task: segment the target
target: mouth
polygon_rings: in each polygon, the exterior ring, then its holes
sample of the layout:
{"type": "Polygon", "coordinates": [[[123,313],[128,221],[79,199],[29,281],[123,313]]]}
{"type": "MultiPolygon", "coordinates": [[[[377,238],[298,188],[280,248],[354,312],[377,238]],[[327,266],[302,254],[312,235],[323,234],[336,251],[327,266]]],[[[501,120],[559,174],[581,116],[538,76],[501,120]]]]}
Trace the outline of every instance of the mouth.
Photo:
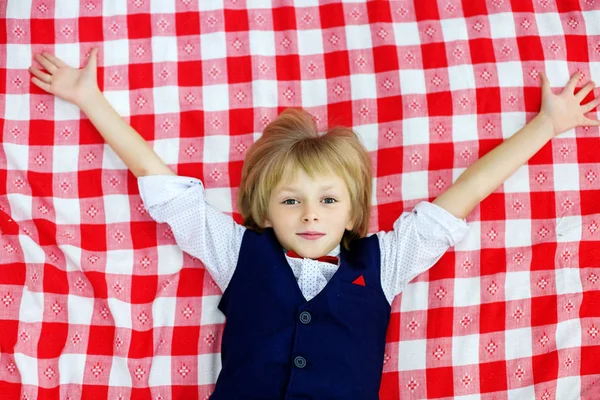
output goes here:
{"type": "Polygon", "coordinates": [[[296,235],[298,235],[305,239],[310,240],[316,240],[326,235],[324,233],[316,232],[303,232],[296,235]]]}

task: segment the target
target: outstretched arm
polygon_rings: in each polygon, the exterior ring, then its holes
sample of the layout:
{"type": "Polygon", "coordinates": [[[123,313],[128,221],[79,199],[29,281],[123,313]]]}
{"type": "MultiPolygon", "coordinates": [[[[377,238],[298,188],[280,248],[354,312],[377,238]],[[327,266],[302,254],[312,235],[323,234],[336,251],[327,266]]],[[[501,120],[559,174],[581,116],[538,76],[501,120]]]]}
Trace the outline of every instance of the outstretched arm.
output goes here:
{"type": "Polygon", "coordinates": [[[200,259],[221,289],[225,290],[234,272],[245,228],[237,224],[231,217],[220,212],[205,202],[204,191],[200,180],[188,177],[176,176],[135,130],[124,121],[107,101],[98,88],[96,74],[97,50],[93,49],[86,67],[79,69],[71,68],[59,59],[47,53],[36,54],[35,57],[48,73],[34,67],[29,68],[33,75],[32,82],[42,89],[76,105],[83,111],[107,142],[137,178],[141,196],[150,216],[159,223],[169,223],[180,249],[200,259]]]}
{"type": "Polygon", "coordinates": [[[115,111],[102,94],[97,85],[97,49],[93,49],[87,64],[83,69],[72,68],[59,59],[49,53],[35,54],[35,58],[44,68],[48,73],[32,66],[29,71],[34,75],[32,82],[43,90],[78,106],[90,120],[106,141],[136,177],[148,175],[175,175],[173,171],[167,166],[140,135],[115,111]]]}
{"type": "Polygon", "coordinates": [[[578,126],[600,126],[600,121],[588,119],[584,115],[600,104],[600,97],[584,105],[580,104],[594,87],[594,82],[589,82],[575,95],[574,91],[580,74],[576,73],[571,78],[562,92],[557,95],[552,93],[547,78],[541,73],[542,87],[542,102],[540,112],[524,127],[469,167],[456,181],[453,185],[435,199],[433,203],[445,209],[456,217],[463,219],[467,217],[476,206],[498,187],[522,165],[543,147],[547,142],[560,133],[578,126]]]}

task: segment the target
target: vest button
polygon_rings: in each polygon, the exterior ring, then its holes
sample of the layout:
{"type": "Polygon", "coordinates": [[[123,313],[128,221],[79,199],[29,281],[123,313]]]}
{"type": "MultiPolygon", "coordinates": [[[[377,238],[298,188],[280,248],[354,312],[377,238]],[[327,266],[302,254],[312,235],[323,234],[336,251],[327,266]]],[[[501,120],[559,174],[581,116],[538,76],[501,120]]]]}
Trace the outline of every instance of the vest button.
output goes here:
{"type": "Polygon", "coordinates": [[[305,311],[303,311],[299,316],[300,321],[304,324],[309,324],[311,321],[311,315],[309,312],[305,311]]]}
{"type": "Polygon", "coordinates": [[[306,362],[305,358],[301,357],[302,356],[297,356],[294,360],[294,362],[295,366],[299,368],[303,368],[306,366],[306,362]]]}

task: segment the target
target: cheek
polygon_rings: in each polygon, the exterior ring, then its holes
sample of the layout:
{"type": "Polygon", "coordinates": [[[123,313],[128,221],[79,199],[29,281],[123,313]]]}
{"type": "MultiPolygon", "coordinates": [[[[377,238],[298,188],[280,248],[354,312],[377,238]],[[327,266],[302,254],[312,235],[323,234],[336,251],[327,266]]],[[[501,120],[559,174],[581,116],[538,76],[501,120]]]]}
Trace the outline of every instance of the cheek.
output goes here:
{"type": "Polygon", "coordinates": [[[285,225],[286,219],[286,217],[289,218],[289,213],[287,213],[283,210],[282,210],[278,207],[274,207],[269,210],[269,217],[272,224],[281,225],[285,225]]]}

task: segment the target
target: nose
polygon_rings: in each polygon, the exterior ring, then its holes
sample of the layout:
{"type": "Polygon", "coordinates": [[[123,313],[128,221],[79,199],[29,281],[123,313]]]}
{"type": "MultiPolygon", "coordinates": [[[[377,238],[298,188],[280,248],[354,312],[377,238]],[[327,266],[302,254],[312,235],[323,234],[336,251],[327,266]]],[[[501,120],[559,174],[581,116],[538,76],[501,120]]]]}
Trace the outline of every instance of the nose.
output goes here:
{"type": "Polygon", "coordinates": [[[302,220],[305,222],[316,221],[320,220],[319,219],[318,213],[316,211],[316,207],[308,202],[306,202],[305,205],[303,212],[302,220]]]}

